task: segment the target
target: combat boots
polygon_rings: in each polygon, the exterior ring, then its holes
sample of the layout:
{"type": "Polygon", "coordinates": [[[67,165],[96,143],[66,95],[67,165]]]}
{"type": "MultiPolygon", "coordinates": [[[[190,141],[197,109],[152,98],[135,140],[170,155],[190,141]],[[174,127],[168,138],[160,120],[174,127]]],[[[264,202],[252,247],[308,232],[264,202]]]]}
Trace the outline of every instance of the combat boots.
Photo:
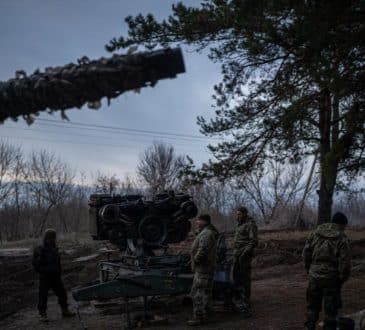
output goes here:
{"type": "Polygon", "coordinates": [[[67,308],[62,308],[62,316],[65,317],[72,317],[76,315],[75,313],[71,311],[66,307],[67,308]]]}

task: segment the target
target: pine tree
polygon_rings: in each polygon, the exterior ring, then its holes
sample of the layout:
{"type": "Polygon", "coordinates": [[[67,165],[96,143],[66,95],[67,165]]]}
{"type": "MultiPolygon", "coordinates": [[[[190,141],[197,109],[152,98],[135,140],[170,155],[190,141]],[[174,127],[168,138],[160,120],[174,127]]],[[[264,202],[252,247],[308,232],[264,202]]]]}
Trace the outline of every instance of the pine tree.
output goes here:
{"type": "Polygon", "coordinates": [[[160,45],[165,46],[177,43],[185,43],[192,46],[198,51],[209,48],[209,58],[222,64],[222,82],[215,86],[215,117],[209,121],[199,116],[198,121],[203,133],[209,136],[221,136],[226,138],[218,144],[209,146],[214,158],[202,167],[198,173],[206,177],[233,177],[262,166],[267,159],[298,161],[304,157],[319,153],[320,179],[318,215],[318,224],[330,220],[333,196],[339,176],[343,174],[357,174],[365,167],[365,111],[364,107],[365,49],[365,2],[342,0],[301,1],[267,0],[206,0],[198,7],[189,7],[180,3],[172,7],[172,14],[165,20],[158,22],[152,14],[126,18],[129,28],[128,36],[112,40],[106,47],[110,51],[135,45],[143,45],[150,48],[160,45]]]}

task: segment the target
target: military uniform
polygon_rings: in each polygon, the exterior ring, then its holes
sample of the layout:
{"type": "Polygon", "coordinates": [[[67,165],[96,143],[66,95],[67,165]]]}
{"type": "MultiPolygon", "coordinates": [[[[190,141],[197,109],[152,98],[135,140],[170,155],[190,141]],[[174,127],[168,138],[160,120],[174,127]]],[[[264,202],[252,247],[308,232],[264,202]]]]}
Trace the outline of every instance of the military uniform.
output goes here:
{"type": "Polygon", "coordinates": [[[68,310],[67,295],[61,277],[61,265],[59,252],[57,246],[49,245],[46,240],[47,235],[55,235],[54,230],[50,230],[45,233],[43,244],[37,247],[34,251],[32,263],[35,269],[39,274],[39,297],[38,306],[39,314],[45,318],[46,318],[47,303],[48,297],[48,292],[51,288],[58,298],[58,302],[61,307],[64,316],[71,316],[75,315],[68,310]]]}
{"type": "Polygon", "coordinates": [[[351,264],[350,242],[344,232],[339,230],[338,226],[334,223],[326,223],[318,227],[307,239],[303,252],[303,256],[306,269],[309,275],[309,282],[307,290],[307,320],[306,325],[307,329],[314,329],[321,310],[323,301],[325,317],[324,321],[325,323],[324,329],[336,329],[336,319],[338,310],[341,306],[341,286],[348,278],[350,274],[351,264]]]}
{"type": "Polygon", "coordinates": [[[216,249],[218,233],[212,225],[207,225],[196,237],[192,245],[191,256],[192,269],[194,273],[193,283],[190,295],[191,295],[193,302],[193,313],[195,318],[200,319],[205,318],[211,301],[212,293],[213,280],[216,262],[216,249]]]}
{"type": "Polygon", "coordinates": [[[244,309],[248,309],[251,295],[251,265],[254,249],[257,245],[258,240],[257,235],[257,227],[255,221],[247,215],[246,220],[240,221],[237,225],[234,238],[234,249],[233,253],[234,257],[233,272],[233,279],[236,287],[239,293],[238,302],[240,308],[244,309]]]}

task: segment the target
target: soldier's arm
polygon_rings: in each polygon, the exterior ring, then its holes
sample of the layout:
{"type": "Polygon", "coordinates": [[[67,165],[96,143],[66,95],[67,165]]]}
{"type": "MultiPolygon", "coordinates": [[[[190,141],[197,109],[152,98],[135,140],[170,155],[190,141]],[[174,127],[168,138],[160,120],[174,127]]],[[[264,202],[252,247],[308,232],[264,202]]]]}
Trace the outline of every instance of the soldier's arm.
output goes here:
{"type": "Polygon", "coordinates": [[[240,226],[236,228],[235,239],[234,244],[234,248],[233,252],[234,258],[238,258],[243,252],[245,248],[244,241],[244,234],[243,230],[240,226]]]}
{"type": "Polygon", "coordinates": [[[214,243],[212,236],[213,235],[206,234],[201,237],[199,241],[199,245],[196,253],[194,258],[194,262],[197,264],[201,263],[207,256],[211,248],[213,247],[214,243]]]}
{"type": "Polygon", "coordinates": [[[351,246],[349,240],[346,238],[341,242],[339,250],[339,271],[340,281],[343,283],[349,278],[351,270],[351,246]]]}
{"type": "Polygon", "coordinates": [[[312,233],[307,239],[302,253],[303,259],[307,272],[308,272],[312,262],[312,257],[313,249],[312,245],[313,239],[314,234],[312,233]]]}
{"type": "Polygon", "coordinates": [[[257,227],[255,223],[252,223],[249,229],[249,242],[247,245],[245,253],[251,253],[258,243],[258,238],[257,231],[258,233],[257,227]]]}

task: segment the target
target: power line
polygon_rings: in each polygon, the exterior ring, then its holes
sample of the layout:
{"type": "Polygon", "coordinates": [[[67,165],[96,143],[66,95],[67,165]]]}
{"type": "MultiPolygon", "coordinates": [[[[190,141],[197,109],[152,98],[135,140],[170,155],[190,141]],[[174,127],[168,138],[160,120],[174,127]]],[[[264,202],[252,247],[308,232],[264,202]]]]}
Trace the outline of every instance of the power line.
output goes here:
{"type": "Polygon", "coordinates": [[[218,138],[211,138],[202,136],[186,134],[175,133],[156,131],[137,129],[126,128],[124,127],[108,126],[91,124],[87,124],[78,122],[68,122],[50,119],[46,119],[38,118],[37,121],[53,123],[61,124],[66,125],[79,126],[86,127],[90,128],[90,127],[106,129],[124,131],[140,133],[151,134],[163,135],[181,137],[197,139],[214,140],[221,140],[218,138]]]}
{"type": "MultiPolygon", "coordinates": [[[[76,145],[74,144],[82,145],[101,146],[106,147],[121,148],[125,148],[134,149],[135,151],[135,146],[127,145],[104,143],[85,142],[73,141],[68,141],[62,140],[56,139],[58,140],[52,140],[33,137],[15,136],[10,136],[6,135],[4,136],[0,136],[2,138],[14,139],[39,141],[52,143],[67,144],[71,144],[76,145]]],[[[189,148],[191,153],[192,150],[189,148]]],[[[195,151],[198,152],[197,148],[195,151]]]]}
{"type": "MultiPolygon", "coordinates": [[[[38,130],[30,128],[26,128],[16,127],[10,126],[12,127],[3,127],[6,129],[11,129],[27,131],[34,132],[42,132],[46,133],[59,135],[63,136],[67,135],[78,136],[87,138],[106,139],[110,141],[115,139],[108,136],[101,136],[86,134],[81,134],[73,132],[69,132],[66,134],[63,132],[55,131],[44,129],[38,130]]],[[[186,141],[191,142],[198,143],[201,141],[196,141],[182,140],[173,138],[173,139],[178,141],[179,142],[174,142],[174,146],[180,146],[185,147],[189,146],[190,149],[197,149],[193,147],[198,147],[198,145],[185,144],[182,142],[186,141]]],[[[150,138],[149,140],[144,139],[144,141],[136,141],[135,139],[131,140],[131,137],[127,138],[124,137],[123,140],[135,142],[151,142],[150,138]]],[[[121,132],[116,134],[126,134],[121,132]]],[[[144,138],[145,136],[137,136],[144,138]]],[[[147,136],[149,138],[152,136],[147,136]]],[[[168,136],[167,139],[169,139],[168,136]]],[[[201,150],[201,148],[198,149],[201,150]]]]}
{"type": "MultiPolygon", "coordinates": [[[[91,131],[102,132],[110,134],[117,134],[131,136],[138,136],[152,138],[150,137],[156,138],[160,138],[172,140],[177,141],[184,141],[196,143],[208,143],[204,141],[195,140],[193,139],[173,137],[160,135],[153,135],[141,133],[117,131],[112,131],[105,129],[90,128],[82,127],[71,127],[63,125],[52,124],[48,124],[36,123],[38,124],[37,125],[33,127],[41,126],[48,127],[54,127],[64,129],[74,129],[91,131]]],[[[17,129],[28,130],[37,131],[36,129],[28,128],[21,128],[13,126],[9,127],[13,129],[17,129]]],[[[4,128],[8,128],[9,126],[8,127],[4,127],[4,128]]],[[[63,131],[62,134],[64,134],[63,131]]]]}

